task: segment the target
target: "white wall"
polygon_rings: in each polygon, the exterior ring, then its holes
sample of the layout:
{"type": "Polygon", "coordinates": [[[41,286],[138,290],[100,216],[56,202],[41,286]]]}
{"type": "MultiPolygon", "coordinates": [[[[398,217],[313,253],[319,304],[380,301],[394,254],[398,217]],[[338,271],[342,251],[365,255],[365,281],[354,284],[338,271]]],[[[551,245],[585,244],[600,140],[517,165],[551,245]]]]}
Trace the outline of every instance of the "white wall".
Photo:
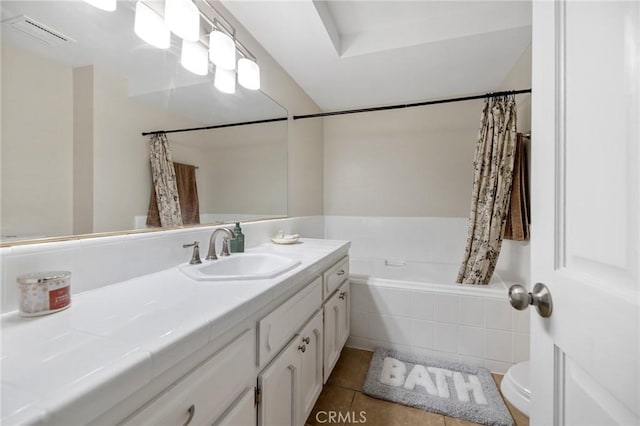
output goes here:
{"type": "Polygon", "coordinates": [[[70,68],[32,54],[22,49],[2,43],[2,115],[1,119],[2,153],[1,191],[2,195],[2,235],[66,235],[72,233],[73,191],[73,119],[73,76],[70,68]]]}

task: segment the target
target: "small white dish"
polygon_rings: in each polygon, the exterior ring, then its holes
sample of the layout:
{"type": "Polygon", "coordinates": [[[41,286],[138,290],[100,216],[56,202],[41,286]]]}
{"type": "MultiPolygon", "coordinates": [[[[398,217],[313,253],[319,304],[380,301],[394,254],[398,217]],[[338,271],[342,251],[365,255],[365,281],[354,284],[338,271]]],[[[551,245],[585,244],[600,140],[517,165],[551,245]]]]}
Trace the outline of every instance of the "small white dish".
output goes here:
{"type": "Polygon", "coordinates": [[[291,235],[282,235],[274,237],[270,240],[275,243],[278,244],[292,244],[296,243],[299,239],[300,238],[299,234],[293,234],[291,235]]]}

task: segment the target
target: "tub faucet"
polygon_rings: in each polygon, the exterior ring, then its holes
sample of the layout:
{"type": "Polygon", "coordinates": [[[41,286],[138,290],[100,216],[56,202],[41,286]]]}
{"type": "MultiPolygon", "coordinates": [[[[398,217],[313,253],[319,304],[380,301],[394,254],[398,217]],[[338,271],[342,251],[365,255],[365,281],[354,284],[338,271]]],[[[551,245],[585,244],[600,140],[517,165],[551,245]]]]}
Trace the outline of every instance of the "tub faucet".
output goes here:
{"type": "Polygon", "coordinates": [[[215,245],[217,233],[224,232],[228,235],[223,238],[223,242],[220,255],[222,257],[230,255],[229,250],[228,242],[233,239],[235,239],[235,235],[231,229],[225,228],[217,228],[212,234],[210,238],[209,245],[209,249],[205,260],[217,260],[218,258],[215,252],[215,245]]]}

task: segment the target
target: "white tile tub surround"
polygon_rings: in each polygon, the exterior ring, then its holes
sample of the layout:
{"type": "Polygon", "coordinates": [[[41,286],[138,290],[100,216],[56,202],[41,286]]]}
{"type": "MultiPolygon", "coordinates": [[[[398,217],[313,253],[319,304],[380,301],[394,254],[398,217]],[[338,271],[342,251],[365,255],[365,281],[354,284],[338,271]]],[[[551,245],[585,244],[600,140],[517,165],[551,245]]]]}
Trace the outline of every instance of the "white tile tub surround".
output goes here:
{"type": "MultiPolygon", "coordinates": [[[[51,270],[68,270],[72,272],[71,283],[72,294],[76,294],[133,278],[164,270],[188,261],[191,255],[191,249],[182,248],[183,244],[199,241],[201,257],[206,256],[209,238],[214,229],[224,225],[192,228],[145,233],[16,246],[0,249],[2,286],[1,291],[1,313],[17,310],[18,304],[18,287],[16,283],[16,277],[24,273],[51,270]]],[[[286,233],[297,233],[306,238],[324,238],[324,221],[322,216],[310,216],[261,221],[242,224],[246,249],[269,241],[278,230],[282,230],[286,233]]]]}
{"type": "Polygon", "coordinates": [[[437,284],[396,282],[357,275],[351,275],[351,334],[347,345],[371,350],[379,346],[429,355],[452,360],[459,360],[486,367],[495,372],[504,373],[510,366],[529,357],[529,311],[517,311],[511,308],[506,298],[507,291],[505,285],[497,284],[491,288],[463,287],[453,284],[437,284]]]}
{"type": "MultiPolygon", "coordinates": [[[[399,260],[409,262],[447,263],[459,265],[463,255],[467,236],[468,218],[456,217],[378,217],[356,216],[324,216],[325,224],[325,238],[349,240],[352,244],[349,255],[353,258],[399,260]]],[[[504,240],[496,271],[505,282],[527,283],[529,275],[529,243],[504,240]]]]}
{"type": "Polygon", "coordinates": [[[467,235],[468,217],[387,217],[325,216],[325,238],[350,240],[351,273],[369,275],[374,279],[359,278],[352,281],[352,329],[348,345],[370,349],[379,346],[387,347],[483,365],[494,371],[504,373],[509,366],[529,356],[529,311],[519,312],[511,308],[507,300],[507,286],[515,282],[527,284],[529,275],[529,243],[504,240],[492,288],[453,285],[464,251],[467,235]],[[406,267],[385,266],[385,261],[406,267]],[[400,327],[411,327],[408,331],[400,327]]]}

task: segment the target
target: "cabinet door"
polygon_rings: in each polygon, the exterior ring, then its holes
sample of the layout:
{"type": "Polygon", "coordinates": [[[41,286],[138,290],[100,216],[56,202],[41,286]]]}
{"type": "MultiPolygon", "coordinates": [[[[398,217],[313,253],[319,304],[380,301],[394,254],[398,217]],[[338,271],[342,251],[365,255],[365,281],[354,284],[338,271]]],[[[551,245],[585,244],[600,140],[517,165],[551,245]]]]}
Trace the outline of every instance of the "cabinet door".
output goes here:
{"type": "Polygon", "coordinates": [[[339,307],[339,321],[337,329],[338,331],[338,339],[340,350],[343,348],[349,336],[350,330],[350,282],[347,280],[340,288],[338,291],[339,307]]]}
{"type": "Polygon", "coordinates": [[[256,424],[256,411],[254,397],[254,388],[249,388],[241,395],[233,407],[224,415],[214,423],[214,426],[251,426],[256,424]]]}
{"type": "Polygon", "coordinates": [[[310,413],[318,397],[322,390],[323,382],[323,315],[322,311],[318,311],[300,333],[299,341],[300,347],[305,349],[299,352],[300,362],[299,386],[300,408],[300,418],[298,424],[303,425],[310,413]]]}
{"type": "Polygon", "coordinates": [[[190,424],[210,424],[235,402],[241,394],[248,388],[253,388],[255,381],[255,336],[253,329],[249,329],[219,351],[208,360],[192,371],[121,424],[123,426],[138,426],[142,425],[167,426],[190,424]]]}
{"type": "Polygon", "coordinates": [[[299,412],[298,380],[300,365],[299,346],[300,336],[296,335],[280,354],[265,368],[258,378],[258,385],[261,390],[262,400],[258,409],[259,426],[298,426],[299,412]]]}
{"type": "Polygon", "coordinates": [[[350,328],[350,316],[349,281],[346,281],[330,298],[324,305],[324,382],[325,384],[339,358],[342,349],[348,337],[350,328]]]}

